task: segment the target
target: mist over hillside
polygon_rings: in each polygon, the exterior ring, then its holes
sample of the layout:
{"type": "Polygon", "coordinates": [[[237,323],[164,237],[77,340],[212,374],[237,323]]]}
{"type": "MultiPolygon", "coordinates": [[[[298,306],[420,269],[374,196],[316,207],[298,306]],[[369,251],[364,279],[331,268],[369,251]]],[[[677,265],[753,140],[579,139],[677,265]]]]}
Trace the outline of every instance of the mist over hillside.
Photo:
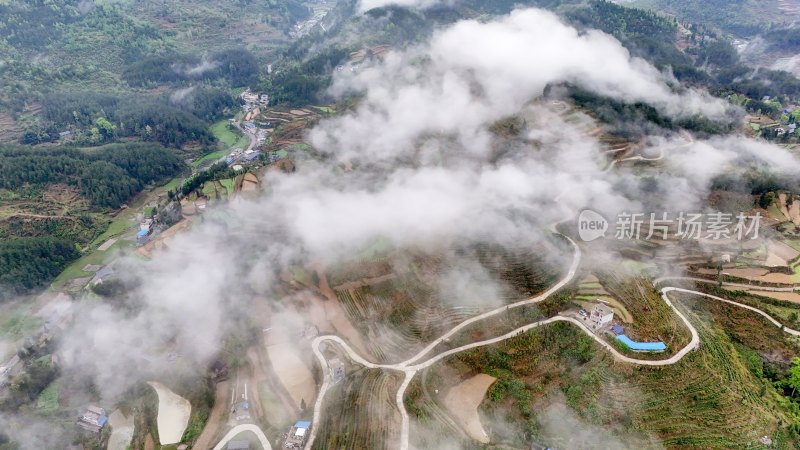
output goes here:
{"type": "MultiPolygon", "coordinates": [[[[541,444],[565,448],[741,448],[766,445],[792,449],[800,440],[796,341],[800,298],[796,298],[800,204],[796,182],[800,81],[786,71],[753,67],[732,45],[733,19],[672,15],[601,1],[361,1],[335,2],[55,2],[0,5],[0,47],[10,52],[0,63],[2,117],[9,125],[0,156],[0,449],[67,448],[226,448],[242,438],[255,448],[393,448],[469,449],[481,445],[527,448],[541,444]],[[726,218],[727,223],[689,237],[685,216],[726,218]],[[584,239],[579,220],[588,208],[606,235],[584,239]],[[59,24],[36,39],[29,31],[51,20],[59,24]],[[736,217],[752,226],[736,238],[736,217]],[[642,353],[625,342],[659,347],[642,353]],[[641,228],[625,228],[638,213],[641,228]]],[[[772,23],[759,17],[741,26],[765,35],[772,23]]]]}

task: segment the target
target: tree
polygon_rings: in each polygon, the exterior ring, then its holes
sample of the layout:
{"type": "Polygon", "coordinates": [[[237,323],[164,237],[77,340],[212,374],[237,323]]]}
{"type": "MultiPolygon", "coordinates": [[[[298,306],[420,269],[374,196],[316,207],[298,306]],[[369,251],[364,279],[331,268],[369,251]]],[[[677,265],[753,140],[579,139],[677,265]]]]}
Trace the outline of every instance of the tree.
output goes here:
{"type": "Polygon", "coordinates": [[[116,130],[116,125],[112,124],[109,120],[104,117],[98,117],[95,121],[100,134],[102,135],[103,139],[107,140],[113,138],[116,130]]]}
{"type": "Polygon", "coordinates": [[[792,366],[789,371],[789,375],[786,382],[788,386],[792,388],[791,397],[794,397],[796,391],[800,386],[800,357],[795,357],[792,361],[792,366]]]}

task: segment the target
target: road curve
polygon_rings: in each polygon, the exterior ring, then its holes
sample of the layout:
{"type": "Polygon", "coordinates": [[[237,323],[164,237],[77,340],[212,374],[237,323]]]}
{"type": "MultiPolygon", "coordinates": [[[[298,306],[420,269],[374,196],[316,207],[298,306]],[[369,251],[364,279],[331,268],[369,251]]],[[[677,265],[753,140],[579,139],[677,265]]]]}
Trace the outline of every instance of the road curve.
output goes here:
{"type": "Polygon", "coordinates": [[[415,355],[399,365],[403,366],[407,365],[419,359],[440,344],[468,325],[514,308],[543,301],[572,281],[581,259],[581,250],[573,240],[565,236],[563,237],[574,247],[574,254],[572,262],[565,277],[546,291],[540,295],[491,310],[468,319],[458,324],[449,331],[432,342],[415,355]]]}
{"type": "MultiPolygon", "coordinates": [[[[728,282],[722,282],[723,287],[732,287],[755,290],[774,292],[792,292],[800,290],[800,287],[796,287],[792,286],[788,287],[778,287],[759,285],[754,285],[742,283],[728,282]]],[[[716,280],[695,277],[673,276],[669,276],[667,277],[660,277],[654,280],[653,284],[657,285],[663,281],[668,280],[681,280],[699,282],[714,284],[720,283],[716,280]]]]}
{"type": "MultiPolygon", "coordinates": [[[[765,317],[772,323],[792,335],[800,336],[800,331],[782,327],[780,323],[766,313],[756,308],[701,292],[675,287],[665,287],[661,289],[662,299],[675,313],[690,331],[691,338],[689,343],[669,358],[661,360],[647,360],[632,358],[622,354],[610,344],[590,330],[577,319],[559,315],[525,325],[501,336],[468,344],[441,353],[421,362],[417,362],[436,347],[464,328],[471,324],[514,308],[543,301],[572,281],[577,271],[581,258],[581,250],[574,240],[559,233],[556,229],[558,222],[549,227],[552,231],[567,240],[574,249],[573,259],[564,278],[540,295],[494,309],[472,317],[456,325],[447,332],[427,345],[415,355],[405,361],[392,364],[378,364],[368,361],[358,354],[341,338],[335,335],[319,336],[312,341],[312,350],[320,365],[323,375],[323,381],[315,402],[311,430],[305,449],[310,450],[314,444],[321,419],[323,399],[331,384],[326,360],[320,349],[322,342],[337,343],[347,354],[351,360],[367,368],[375,369],[396,370],[404,373],[404,378],[396,394],[396,405],[401,416],[400,449],[405,450],[409,449],[410,419],[403,400],[405,391],[416,373],[447,357],[466,350],[498,343],[540,326],[559,321],[573,323],[613,355],[615,359],[626,363],[649,366],[664,366],[674,364],[700,345],[700,340],[698,332],[681,311],[677,309],[667,295],[671,292],[681,292],[701,296],[751,310],[765,317]]],[[[654,285],[668,278],[655,279],[654,285]]]]}
{"type": "Polygon", "coordinates": [[[264,450],[272,450],[271,444],[269,442],[261,429],[257,426],[253,424],[240,424],[231,429],[213,449],[214,450],[222,450],[228,443],[231,440],[237,435],[242,432],[249,431],[254,433],[257,437],[264,450]]]}
{"type": "MultiPolygon", "coordinates": [[[[330,341],[339,344],[352,360],[366,367],[400,371],[404,372],[404,379],[396,394],[396,403],[401,414],[401,450],[408,449],[410,422],[403,400],[405,391],[416,373],[420,370],[428,367],[445,358],[466,350],[498,343],[540,326],[556,322],[568,322],[574,324],[612,354],[615,359],[627,363],[648,366],[663,366],[675,364],[691,351],[699,347],[700,341],[698,332],[681,311],[677,309],[667,295],[671,292],[680,292],[704,297],[736,306],[752,311],[764,317],[774,325],[795,336],[800,336],[800,331],[784,327],[775,319],[757,308],[701,292],[675,287],[663,287],[661,291],[662,298],[688,328],[691,334],[690,342],[671,357],[663,360],[647,360],[634,358],[621,354],[617,349],[587,328],[583,323],[574,318],[559,315],[523,326],[501,336],[464,345],[441,353],[417,364],[409,365],[416,357],[401,363],[386,365],[371,363],[359,355],[342,339],[337,336],[320,336],[313,341],[314,353],[324,369],[327,363],[319,348],[321,342],[330,341]]],[[[330,384],[328,372],[323,370],[325,379],[321,388],[315,404],[312,430],[306,449],[310,449],[316,436],[316,425],[320,424],[322,400],[330,384]]],[[[444,336],[453,335],[449,333],[444,336]]]]}
{"type": "Polygon", "coordinates": [[[709,298],[746,309],[754,312],[762,316],[777,327],[781,328],[786,332],[794,336],[800,336],[800,331],[799,331],[786,327],[767,313],[755,307],[729,300],[716,296],[700,292],[687,289],[672,287],[667,287],[662,289],[662,292],[666,290],[686,293],[703,296],[709,298]]]}

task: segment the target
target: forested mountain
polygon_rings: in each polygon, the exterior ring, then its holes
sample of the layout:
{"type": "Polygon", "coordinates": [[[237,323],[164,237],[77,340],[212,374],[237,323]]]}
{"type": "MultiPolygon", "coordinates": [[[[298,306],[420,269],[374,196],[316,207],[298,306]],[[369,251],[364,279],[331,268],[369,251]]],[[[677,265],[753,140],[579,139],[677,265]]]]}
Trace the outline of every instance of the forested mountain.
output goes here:
{"type": "MultiPolygon", "coordinates": [[[[672,72],[681,82],[706,88],[720,96],[745,95],[744,105],[750,110],[772,111],[761,99],[766,96],[800,97],[800,81],[788,72],[764,69],[756,71],[742,63],[729,38],[707,25],[683,22],[659,12],[622,5],[603,0],[527,0],[510,2],[505,0],[476,1],[472,0],[457,0],[425,9],[415,10],[394,6],[381,7],[351,17],[325,31],[319,30],[299,40],[283,52],[273,73],[257,86],[270,92],[271,98],[294,106],[325,100],[325,87],[329,84],[333,68],[347,61],[350,52],[372,45],[391,43],[399,49],[428,37],[435,28],[465,18],[479,18],[486,14],[505,14],[516,6],[532,6],[551,9],[578,28],[598,29],[611,34],[635,55],[648,60],[658,68],[672,72]]],[[[342,3],[340,9],[352,7],[351,3],[342,3]]],[[[791,34],[784,41],[792,42],[791,34]]]]}
{"type": "MultiPolygon", "coordinates": [[[[157,0],[98,2],[82,0],[35,0],[0,3],[0,120],[13,123],[21,132],[0,134],[0,138],[21,144],[0,147],[0,190],[38,193],[43,186],[64,185],[74,190],[95,209],[120,207],[149,183],[169,179],[185,169],[179,154],[195,154],[217,144],[209,129],[212,122],[232,117],[240,105],[236,93],[246,86],[269,93],[272,104],[303,106],[328,101],[326,90],[337,67],[348,62],[352,53],[372,46],[411,47],[428,38],[438,28],[465,19],[483,20],[521,6],[545,7],[580,29],[599,29],[617,38],[632,53],[673,74],[683,84],[704,87],[717,96],[732,98],[749,110],[780,116],[779,103],[762,101],[764,95],[800,100],[800,82],[789,73],[745,66],[724,30],[758,31],[779,49],[795,48],[800,41],[795,32],[775,31],[774,0],[765,2],[752,27],[735,16],[753,5],[751,0],[722,4],[715,0],[699,10],[688,0],[647,0],[647,10],[602,0],[456,0],[421,9],[387,6],[357,14],[357,0],[341,0],[321,27],[290,43],[288,33],[294,24],[310,15],[310,7],[296,0],[237,1],[196,0],[169,2],[157,0]],[[706,23],[691,20],[716,9],[720,16],[706,23]]],[[[708,134],[729,132],[731,126],[692,118],[677,122],[664,118],[646,104],[627,105],[565,85],[571,90],[572,100],[609,125],[612,132],[632,138],[638,133],[682,129],[708,134]]],[[[89,232],[81,228],[76,234],[83,239],[89,232]]]]}
{"type": "Polygon", "coordinates": [[[244,49],[232,49],[215,53],[205,58],[189,55],[172,54],[160,56],[147,57],[126,66],[122,75],[123,79],[131,86],[154,86],[162,83],[204,80],[226,79],[232,86],[243,86],[255,81],[259,71],[259,66],[253,54],[244,49]]]}
{"type": "Polygon", "coordinates": [[[217,66],[208,76],[196,77],[189,74],[188,79],[226,78],[232,85],[243,86],[258,68],[253,57],[263,58],[288,39],[287,33],[297,21],[307,18],[312,12],[298,0],[238,1],[196,0],[189,2],[165,2],[156,0],[101,2],[82,0],[32,0],[0,2],[0,87],[0,112],[22,113],[30,102],[37,101],[40,95],[64,89],[74,90],[99,89],[108,91],[128,89],[128,78],[120,76],[125,72],[134,86],[149,85],[147,62],[174,57],[190,71],[195,60],[217,66]]]}
{"type": "Polygon", "coordinates": [[[218,149],[216,139],[209,129],[212,123],[230,117],[240,108],[236,90],[258,81],[275,49],[284,46],[295,23],[311,16],[312,10],[298,0],[233,1],[201,0],[166,2],[159,0],[116,1],[82,0],[34,0],[26,1],[0,1],[0,229],[0,292],[13,293],[41,285],[51,279],[78,255],[74,246],[84,247],[109,225],[109,208],[119,208],[149,184],[164,182],[182,173],[186,168],[183,158],[218,149]]]}

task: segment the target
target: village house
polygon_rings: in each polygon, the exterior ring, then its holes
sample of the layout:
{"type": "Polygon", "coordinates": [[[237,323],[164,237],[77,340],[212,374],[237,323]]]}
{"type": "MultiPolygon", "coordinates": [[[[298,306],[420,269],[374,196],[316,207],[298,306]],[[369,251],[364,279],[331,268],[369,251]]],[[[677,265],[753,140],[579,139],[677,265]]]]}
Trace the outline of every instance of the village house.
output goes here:
{"type": "Polygon", "coordinates": [[[603,304],[597,304],[592,310],[590,314],[590,319],[598,326],[603,326],[613,321],[613,311],[607,306],[603,304]]]}
{"type": "Polygon", "coordinates": [[[286,440],[284,444],[284,448],[291,449],[301,449],[305,445],[311,423],[310,421],[297,421],[286,436],[286,440]]]}
{"type": "Polygon", "coordinates": [[[80,416],[76,424],[85,430],[96,433],[104,426],[107,421],[107,416],[104,409],[96,406],[89,406],[81,417],[80,416]]]}

